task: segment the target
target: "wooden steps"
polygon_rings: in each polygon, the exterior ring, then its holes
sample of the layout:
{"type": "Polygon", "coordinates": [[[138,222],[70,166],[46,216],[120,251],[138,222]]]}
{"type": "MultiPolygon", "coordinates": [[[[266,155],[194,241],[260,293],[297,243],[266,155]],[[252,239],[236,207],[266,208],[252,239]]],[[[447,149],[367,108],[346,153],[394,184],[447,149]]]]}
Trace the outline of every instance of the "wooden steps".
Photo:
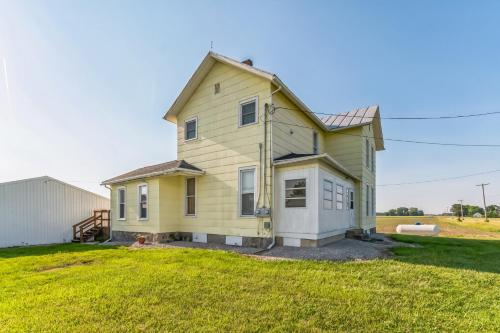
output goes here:
{"type": "Polygon", "coordinates": [[[86,242],[91,240],[95,240],[95,237],[101,233],[107,224],[108,229],[110,226],[110,210],[95,210],[93,216],[90,217],[74,225],[73,226],[73,237],[72,242],[77,242],[81,243],[86,242]]]}

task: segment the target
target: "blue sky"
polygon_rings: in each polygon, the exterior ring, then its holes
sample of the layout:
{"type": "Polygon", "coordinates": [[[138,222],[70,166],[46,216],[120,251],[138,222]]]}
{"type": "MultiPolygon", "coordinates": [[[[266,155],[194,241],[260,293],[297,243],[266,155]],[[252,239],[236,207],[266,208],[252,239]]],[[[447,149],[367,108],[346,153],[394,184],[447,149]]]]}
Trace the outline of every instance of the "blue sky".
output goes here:
{"type": "MultiPolygon", "coordinates": [[[[140,166],[176,159],[175,126],[162,120],[163,115],[214,42],[215,51],[237,59],[253,58],[255,66],[276,73],[315,112],[337,113],[372,104],[379,104],[383,116],[431,116],[500,111],[500,2],[492,1],[147,1],[20,1],[0,0],[0,157],[0,182],[47,174],[99,193],[108,193],[98,184],[102,180],[140,166]]],[[[378,153],[378,184],[424,180],[500,169],[500,148],[442,147],[386,142],[386,151],[378,153]]],[[[449,181],[414,185],[379,187],[377,211],[404,205],[419,207],[430,213],[439,213],[459,198],[474,204],[481,203],[481,192],[475,185],[481,182],[490,182],[487,191],[489,203],[500,203],[500,173],[449,181]]],[[[383,121],[384,137],[446,142],[500,144],[500,115],[487,117],[440,121],[383,121]]]]}

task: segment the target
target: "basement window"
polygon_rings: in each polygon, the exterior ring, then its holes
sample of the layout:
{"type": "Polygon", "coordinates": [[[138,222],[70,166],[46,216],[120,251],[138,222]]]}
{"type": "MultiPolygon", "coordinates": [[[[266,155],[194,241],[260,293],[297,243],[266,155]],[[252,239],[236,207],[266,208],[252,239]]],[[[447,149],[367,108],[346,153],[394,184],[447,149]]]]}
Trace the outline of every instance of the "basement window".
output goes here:
{"type": "Polygon", "coordinates": [[[258,100],[257,98],[253,98],[253,99],[245,101],[240,103],[239,114],[239,125],[240,127],[257,123],[257,118],[258,114],[257,110],[258,100]]]}
{"type": "Polygon", "coordinates": [[[306,207],[306,179],[292,179],[290,180],[285,180],[285,208],[295,208],[306,207]]]}
{"type": "Polygon", "coordinates": [[[197,117],[195,117],[185,121],[185,141],[193,140],[197,139],[197,117]]]}

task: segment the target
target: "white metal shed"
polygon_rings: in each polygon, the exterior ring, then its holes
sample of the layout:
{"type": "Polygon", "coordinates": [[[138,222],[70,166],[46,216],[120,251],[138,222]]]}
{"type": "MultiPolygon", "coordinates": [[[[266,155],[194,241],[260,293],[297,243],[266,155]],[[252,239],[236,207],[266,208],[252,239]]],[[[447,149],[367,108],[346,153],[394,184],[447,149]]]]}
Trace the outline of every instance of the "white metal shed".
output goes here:
{"type": "Polygon", "coordinates": [[[70,242],[72,238],[72,226],[77,223],[92,215],[94,210],[108,210],[110,205],[109,199],[104,197],[58,180],[48,176],[0,183],[0,247],[70,242]]]}

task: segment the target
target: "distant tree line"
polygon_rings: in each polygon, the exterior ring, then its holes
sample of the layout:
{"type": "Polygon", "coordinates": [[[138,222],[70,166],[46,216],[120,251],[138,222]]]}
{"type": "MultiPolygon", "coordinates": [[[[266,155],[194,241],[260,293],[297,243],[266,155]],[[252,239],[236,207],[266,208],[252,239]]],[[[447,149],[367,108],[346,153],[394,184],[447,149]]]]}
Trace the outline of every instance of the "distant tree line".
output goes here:
{"type": "Polygon", "coordinates": [[[424,211],[414,207],[406,208],[408,207],[399,207],[395,209],[391,209],[382,215],[389,216],[422,216],[424,215],[424,211]]]}
{"type": "MultiPolygon", "coordinates": [[[[475,214],[478,213],[484,216],[484,208],[474,205],[463,204],[463,216],[467,217],[471,217],[475,214]]],[[[494,218],[496,217],[500,217],[500,206],[496,205],[490,205],[486,207],[488,217],[494,218]]],[[[454,216],[460,217],[461,215],[461,208],[459,203],[452,205],[451,210],[454,216]]]]}

